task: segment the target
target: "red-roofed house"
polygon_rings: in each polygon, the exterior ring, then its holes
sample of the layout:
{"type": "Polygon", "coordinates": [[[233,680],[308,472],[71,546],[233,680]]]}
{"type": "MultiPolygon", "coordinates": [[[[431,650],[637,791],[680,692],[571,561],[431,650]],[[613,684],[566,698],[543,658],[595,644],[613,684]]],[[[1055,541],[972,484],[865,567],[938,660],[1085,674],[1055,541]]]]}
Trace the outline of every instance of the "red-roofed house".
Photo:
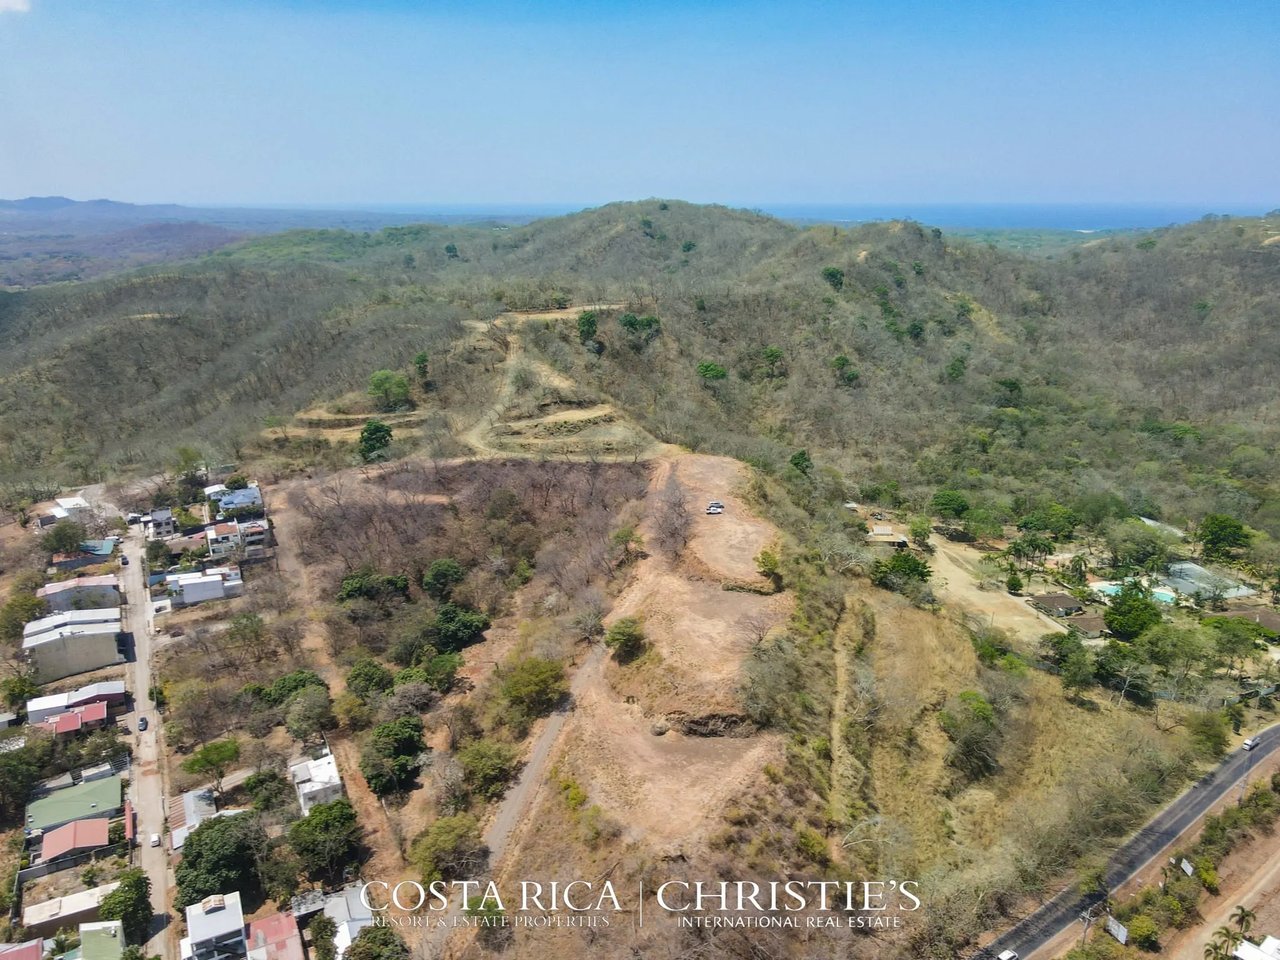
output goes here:
{"type": "Polygon", "coordinates": [[[248,960],[304,960],[303,945],[296,918],[290,913],[279,913],[248,923],[247,934],[248,960]]]}
{"type": "Polygon", "coordinates": [[[68,823],[43,835],[40,857],[42,861],[52,860],[83,851],[101,848],[109,844],[109,819],[105,817],[80,820],[68,823]]]}
{"type": "Polygon", "coordinates": [[[108,705],[104,702],[96,702],[85,705],[74,707],[67,711],[45,719],[41,723],[57,737],[103,726],[107,719],[108,705]]]}

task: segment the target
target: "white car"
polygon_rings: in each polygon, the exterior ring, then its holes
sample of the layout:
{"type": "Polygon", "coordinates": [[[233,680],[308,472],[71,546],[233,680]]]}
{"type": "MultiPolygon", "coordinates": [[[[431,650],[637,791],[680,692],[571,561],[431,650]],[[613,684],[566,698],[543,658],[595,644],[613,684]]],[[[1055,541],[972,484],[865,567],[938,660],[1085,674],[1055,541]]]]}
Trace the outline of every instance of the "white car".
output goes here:
{"type": "Polygon", "coordinates": [[[998,955],[997,960],[1019,960],[1019,956],[1014,950],[1006,950],[998,955]]]}
{"type": "Polygon", "coordinates": [[[1258,745],[1259,741],[1257,738],[1250,738],[1243,741],[1242,746],[1243,750],[1250,751],[1258,745]]]}
{"type": "Polygon", "coordinates": [[[708,505],[705,512],[709,515],[718,515],[723,513],[723,506],[708,505]]]}

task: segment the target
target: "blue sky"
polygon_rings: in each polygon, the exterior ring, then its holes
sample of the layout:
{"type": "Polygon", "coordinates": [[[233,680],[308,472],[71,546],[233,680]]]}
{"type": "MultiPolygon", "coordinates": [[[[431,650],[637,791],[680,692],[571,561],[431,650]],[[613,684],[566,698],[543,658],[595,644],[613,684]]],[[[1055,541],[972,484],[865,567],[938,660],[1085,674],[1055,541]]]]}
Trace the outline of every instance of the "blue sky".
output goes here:
{"type": "Polygon", "coordinates": [[[343,2],[315,0],[0,0],[0,198],[52,193],[151,202],[342,205],[412,203],[576,204],[654,196],[741,204],[931,202],[1211,202],[1280,205],[1280,2],[1046,2],[737,2],[705,0],[629,2],[343,2]]]}

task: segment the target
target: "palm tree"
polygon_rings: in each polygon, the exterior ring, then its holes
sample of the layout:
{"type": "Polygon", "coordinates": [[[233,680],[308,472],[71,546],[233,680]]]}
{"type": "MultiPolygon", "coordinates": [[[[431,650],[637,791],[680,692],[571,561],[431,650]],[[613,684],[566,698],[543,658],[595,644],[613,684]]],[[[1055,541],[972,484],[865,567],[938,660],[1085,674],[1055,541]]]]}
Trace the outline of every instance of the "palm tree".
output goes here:
{"type": "Polygon", "coordinates": [[[1224,949],[1224,953],[1229,954],[1233,952],[1243,938],[1243,934],[1224,925],[1220,927],[1215,931],[1214,936],[1215,941],[1221,941],[1224,949]]]}
{"type": "Polygon", "coordinates": [[[1237,906],[1231,917],[1231,921],[1236,925],[1242,935],[1248,933],[1256,919],[1256,913],[1241,905],[1237,906]]]}
{"type": "Polygon", "coordinates": [[[1227,954],[1224,953],[1221,944],[1214,942],[1210,942],[1204,946],[1203,954],[1204,960],[1227,960],[1227,954]]]}

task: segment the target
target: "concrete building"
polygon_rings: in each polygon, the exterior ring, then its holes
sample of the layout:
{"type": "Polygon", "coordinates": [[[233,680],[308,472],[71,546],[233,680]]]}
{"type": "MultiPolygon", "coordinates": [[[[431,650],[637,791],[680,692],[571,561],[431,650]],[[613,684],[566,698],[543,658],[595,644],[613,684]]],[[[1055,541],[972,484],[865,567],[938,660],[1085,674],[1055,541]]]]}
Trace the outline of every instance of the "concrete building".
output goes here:
{"type": "Polygon", "coordinates": [[[23,629],[24,641],[42,634],[68,627],[89,626],[104,624],[119,624],[121,620],[121,609],[117,606],[73,610],[57,613],[34,620],[26,624],[23,629]]]}
{"type": "Polygon", "coordinates": [[[329,802],[343,797],[343,785],[335,759],[330,753],[320,758],[303,761],[290,767],[291,778],[297,791],[299,803],[304,816],[309,814],[311,808],[317,804],[329,802]]]}
{"type": "Polygon", "coordinates": [[[239,490],[230,490],[220,484],[205,488],[206,497],[218,504],[220,510],[226,511],[250,508],[263,508],[264,502],[260,489],[256,483],[252,483],[248,486],[239,490]]]}
{"type": "Polygon", "coordinates": [[[163,539],[178,534],[177,522],[172,510],[168,508],[160,508],[151,511],[149,515],[143,517],[144,532],[146,539],[151,540],[163,539]]]}
{"type": "Polygon", "coordinates": [[[1084,603],[1069,594],[1061,593],[1046,593],[1029,598],[1030,604],[1048,615],[1056,617],[1067,617],[1084,611],[1084,603]]]}
{"type": "Polygon", "coordinates": [[[180,850],[190,832],[203,822],[217,815],[217,808],[212,789],[202,789],[185,792],[177,799],[171,799],[168,820],[170,828],[170,838],[171,848],[175,851],[180,850]]]}
{"type": "Polygon", "coordinates": [[[206,601],[238,596],[244,591],[239,567],[231,565],[204,570],[166,575],[166,588],[176,605],[190,605],[206,601]]]}
{"type": "Polygon", "coordinates": [[[230,960],[247,957],[245,926],[239,891],[227,894],[211,896],[186,908],[188,935],[180,941],[180,953],[183,960],[230,960]]]}
{"type": "Polygon", "coordinates": [[[126,698],[126,689],[123,681],[103,681],[86,685],[76,690],[63,693],[43,696],[27,701],[26,707],[28,722],[33,725],[41,722],[49,717],[63,713],[74,707],[96,702],[104,702],[111,706],[123,704],[126,698]]]}
{"type": "Polygon", "coordinates": [[[80,923],[81,960],[120,960],[125,946],[125,939],[122,922],[118,920],[80,923]]]}
{"type": "Polygon", "coordinates": [[[34,669],[38,683],[44,683],[125,661],[120,646],[121,621],[119,608],[103,608],[98,610],[72,611],[35,621],[24,628],[23,655],[34,669]]]}
{"type": "Polygon", "coordinates": [[[119,882],[112,882],[85,891],[27,906],[23,911],[22,924],[26,931],[41,936],[53,936],[60,929],[98,920],[102,900],[119,887],[119,882]]]}
{"type": "Polygon", "coordinates": [[[1248,940],[1242,940],[1231,955],[1239,960],[1280,960],[1280,939],[1270,936],[1265,936],[1260,944],[1255,944],[1248,940]]]}
{"type": "Polygon", "coordinates": [[[46,585],[36,592],[36,596],[44,600],[51,613],[57,613],[75,610],[117,608],[121,606],[121,596],[118,579],[115,575],[79,577],[46,585]]]}
{"type": "Polygon", "coordinates": [[[50,509],[49,513],[58,520],[67,519],[78,522],[86,521],[92,517],[92,507],[85,499],[79,496],[65,498],[56,498],[54,507],[50,509]]]}

